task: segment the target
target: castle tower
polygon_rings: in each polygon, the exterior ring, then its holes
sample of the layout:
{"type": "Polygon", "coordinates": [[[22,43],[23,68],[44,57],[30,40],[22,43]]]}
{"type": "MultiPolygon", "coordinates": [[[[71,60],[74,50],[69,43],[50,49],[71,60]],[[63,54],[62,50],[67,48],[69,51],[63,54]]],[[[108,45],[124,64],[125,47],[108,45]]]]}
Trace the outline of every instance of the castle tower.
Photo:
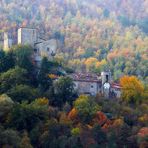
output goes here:
{"type": "Polygon", "coordinates": [[[3,46],[4,51],[9,51],[9,50],[12,46],[12,40],[9,33],[7,32],[5,32],[4,35],[4,48],[3,46]]]}
{"type": "Polygon", "coordinates": [[[37,41],[37,30],[36,29],[26,28],[21,28],[19,29],[18,30],[18,44],[27,45],[31,45],[34,49],[34,46],[37,41]]]}

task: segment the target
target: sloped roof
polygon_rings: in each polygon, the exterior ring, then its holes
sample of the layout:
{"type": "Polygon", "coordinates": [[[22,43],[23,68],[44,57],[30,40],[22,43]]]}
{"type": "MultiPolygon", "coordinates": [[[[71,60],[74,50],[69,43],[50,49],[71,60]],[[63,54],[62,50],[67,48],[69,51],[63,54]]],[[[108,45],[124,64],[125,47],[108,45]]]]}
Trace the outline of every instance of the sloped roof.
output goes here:
{"type": "Polygon", "coordinates": [[[88,82],[95,82],[99,83],[100,82],[101,84],[101,80],[100,76],[96,75],[98,74],[90,73],[74,73],[69,76],[75,81],[88,82]]]}
{"type": "Polygon", "coordinates": [[[112,88],[121,89],[122,88],[120,84],[118,83],[112,83],[111,86],[112,88]]]}

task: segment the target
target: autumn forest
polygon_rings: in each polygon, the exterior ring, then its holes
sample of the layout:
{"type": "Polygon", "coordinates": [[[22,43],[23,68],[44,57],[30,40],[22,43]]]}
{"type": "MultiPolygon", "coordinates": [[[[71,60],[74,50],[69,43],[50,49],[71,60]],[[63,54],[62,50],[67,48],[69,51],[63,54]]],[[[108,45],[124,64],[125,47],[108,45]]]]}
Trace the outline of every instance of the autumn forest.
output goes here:
{"type": "Polygon", "coordinates": [[[0,0],[0,148],[148,148],[148,0],[0,0]],[[32,57],[34,50],[30,45],[14,45],[9,52],[3,51],[4,32],[11,32],[11,36],[16,43],[17,41],[17,31],[19,27],[36,28],[39,32],[40,36],[49,39],[55,39],[58,46],[55,55],[50,61],[47,57],[43,57],[38,68],[33,62],[32,57]],[[121,97],[119,98],[112,96],[106,97],[101,91],[94,95],[81,94],[75,88],[74,80],[69,75],[76,73],[92,73],[98,75],[103,71],[109,70],[112,76],[112,81],[120,86],[121,97]]]}

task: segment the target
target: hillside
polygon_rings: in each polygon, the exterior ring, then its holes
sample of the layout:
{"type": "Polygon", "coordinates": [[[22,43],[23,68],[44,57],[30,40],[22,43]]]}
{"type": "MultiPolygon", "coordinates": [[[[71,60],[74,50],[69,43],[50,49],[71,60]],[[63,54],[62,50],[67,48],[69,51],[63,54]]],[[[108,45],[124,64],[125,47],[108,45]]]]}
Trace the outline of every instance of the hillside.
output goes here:
{"type": "MultiPolygon", "coordinates": [[[[60,45],[58,54],[56,55],[56,59],[62,63],[69,66],[78,71],[88,71],[99,72],[105,69],[110,69],[114,75],[114,79],[116,80],[124,74],[132,75],[136,75],[143,80],[148,81],[148,42],[148,1],[146,0],[24,0],[26,1],[18,0],[2,0],[0,3],[0,32],[2,33],[7,30],[11,30],[15,38],[16,34],[16,31],[19,26],[38,28],[41,34],[45,34],[50,37],[53,37],[59,40],[60,45]]],[[[1,33],[1,41],[3,37],[1,33]]]]}
{"type": "MultiPolygon", "coordinates": [[[[148,0],[0,0],[0,148],[148,148],[148,0]],[[12,38],[15,43],[17,42],[17,30],[21,27],[29,27],[20,29],[18,34],[19,44],[12,47],[3,49],[3,33],[8,31],[8,35],[12,38]],[[58,47],[55,55],[54,52],[57,46],[58,47]],[[37,31],[39,32],[39,37],[37,31]]],[[[5,33],[5,41],[9,41],[7,36],[5,33]]]]}

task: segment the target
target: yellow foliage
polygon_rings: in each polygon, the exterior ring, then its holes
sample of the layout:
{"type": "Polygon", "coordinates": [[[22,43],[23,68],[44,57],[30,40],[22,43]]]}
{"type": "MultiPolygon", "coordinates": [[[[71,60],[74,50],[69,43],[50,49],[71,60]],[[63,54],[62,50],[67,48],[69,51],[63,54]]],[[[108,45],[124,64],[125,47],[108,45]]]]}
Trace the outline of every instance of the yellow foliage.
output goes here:
{"type": "Polygon", "coordinates": [[[42,105],[48,105],[49,101],[47,98],[39,98],[35,100],[37,104],[42,105]]]}
{"type": "Polygon", "coordinates": [[[98,68],[102,66],[107,64],[107,62],[104,58],[101,62],[97,62],[96,64],[96,68],[98,68]]]}
{"type": "Polygon", "coordinates": [[[52,79],[56,79],[57,77],[57,76],[53,74],[49,74],[48,77],[52,79]]]}
{"type": "Polygon", "coordinates": [[[93,64],[94,63],[98,62],[99,61],[95,58],[91,57],[92,58],[88,58],[85,62],[85,64],[89,66],[93,64]]]}
{"type": "Polygon", "coordinates": [[[124,100],[128,102],[132,101],[136,101],[135,102],[141,99],[144,92],[144,86],[140,80],[138,80],[138,78],[134,76],[124,76],[120,79],[120,83],[122,87],[122,96],[124,100]]]}
{"type": "Polygon", "coordinates": [[[138,118],[138,119],[140,122],[144,122],[148,123],[148,114],[144,114],[144,115],[138,118]]]}
{"type": "Polygon", "coordinates": [[[123,125],[124,123],[125,122],[121,119],[116,119],[113,123],[113,127],[118,127],[123,125]]]}
{"type": "Polygon", "coordinates": [[[92,58],[85,59],[87,60],[83,63],[85,64],[87,69],[89,69],[93,67],[96,67],[96,65],[98,61],[96,58],[90,57],[92,58]]]}

